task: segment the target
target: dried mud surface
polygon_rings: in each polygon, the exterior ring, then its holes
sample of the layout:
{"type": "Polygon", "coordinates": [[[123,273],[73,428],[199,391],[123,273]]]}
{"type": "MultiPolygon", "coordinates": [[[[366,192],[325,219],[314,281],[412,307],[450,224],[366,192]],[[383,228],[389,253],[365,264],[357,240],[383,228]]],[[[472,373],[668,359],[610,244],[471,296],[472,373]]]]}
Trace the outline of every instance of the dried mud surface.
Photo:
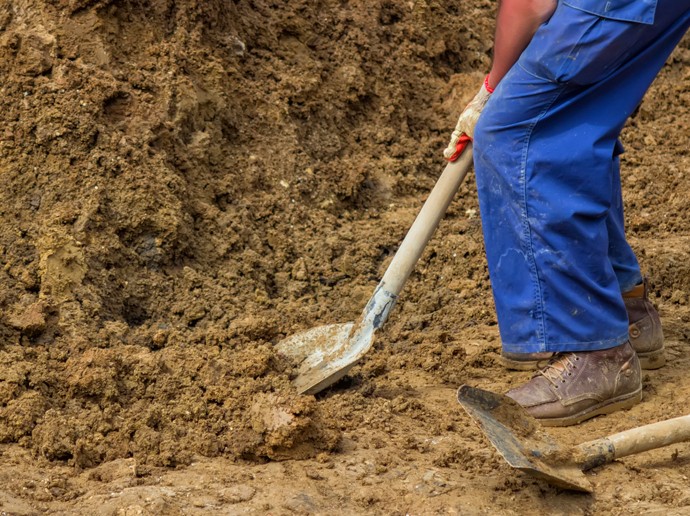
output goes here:
{"type": "MultiPolygon", "coordinates": [[[[464,382],[499,392],[527,379],[528,373],[506,373],[496,361],[500,346],[485,263],[473,181],[465,181],[366,359],[334,387],[317,396],[299,396],[290,388],[291,365],[273,349],[282,338],[317,325],[356,320],[443,167],[440,153],[461,106],[473,95],[490,63],[494,1],[390,1],[3,0],[0,7],[0,510],[5,514],[408,514],[643,513],[686,514],[690,509],[690,444],[680,444],[618,461],[589,473],[595,495],[566,493],[510,469],[454,400],[456,388],[464,382]]],[[[548,434],[568,444],[689,412],[690,254],[688,115],[690,108],[690,42],[685,38],[624,131],[623,179],[630,237],[648,276],[664,323],[669,361],[665,368],[644,374],[644,401],[633,409],[548,434]]]]}

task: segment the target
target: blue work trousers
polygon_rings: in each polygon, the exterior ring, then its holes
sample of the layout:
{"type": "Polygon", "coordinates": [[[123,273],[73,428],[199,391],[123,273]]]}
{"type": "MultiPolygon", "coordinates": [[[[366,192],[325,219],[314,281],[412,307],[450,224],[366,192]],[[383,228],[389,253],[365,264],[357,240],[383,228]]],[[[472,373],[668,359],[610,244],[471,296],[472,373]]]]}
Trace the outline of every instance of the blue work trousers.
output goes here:
{"type": "Polygon", "coordinates": [[[474,136],[474,159],[486,251],[503,349],[513,353],[586,351],[610,348],[628,340],[628,319],[621,294],[642,281],[638,262],[625,237],[618,156],[623,150],[618,138],[627,118],[631,115],[690,23],[690,0],[659,0],[652,24],[610,19],[559,3],[550,20],[541,26],[516,64],[498,85],[479,119],[474,136]]]}

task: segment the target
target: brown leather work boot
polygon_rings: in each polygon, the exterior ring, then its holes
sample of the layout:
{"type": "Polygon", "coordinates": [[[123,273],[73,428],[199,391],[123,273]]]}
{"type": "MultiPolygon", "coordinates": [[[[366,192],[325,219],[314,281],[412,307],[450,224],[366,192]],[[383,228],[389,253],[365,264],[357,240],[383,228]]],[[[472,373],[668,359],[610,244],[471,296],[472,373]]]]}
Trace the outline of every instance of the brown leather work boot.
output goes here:
{"type": "Polygon", "coordinates": [[[642,369],[656,369],[662,367],[666,361],[664,350],[664,339],[659,314],[648,298],[648,289],[647,278],[630,291],[622,294],[627,311],[629,320],[629,335],[630,341],[639,358],[642,369]]]}
{"type": "Polygon", "coordinates": [[[545,368],[537,372],[528,383],[511,390],[506,395],[514,399],[544,426],[567,426],[579,423],[592,417],[631,407],[641,401],[642,395],[641,372],[638,358],[630,343],[627,342],[616,347],[604,350],[572,353],[557,353],[545,368]]]}
{"type": "MultiPolygon", "coordinates": [[[[658,312],[648,298],[648,291],[647,278],[643,282],[622,295],[627,311],[629,323],[629,338],[633,348],[638,354],[641,368],[646,370],[661,368],[665,363],[664,342],[660,318],[658,312]]],[[[502,350],[500,360],[507,369],[525,371],[543,368],[555,354],[550,352],[528,353],[509,353],[502,350]]]]}

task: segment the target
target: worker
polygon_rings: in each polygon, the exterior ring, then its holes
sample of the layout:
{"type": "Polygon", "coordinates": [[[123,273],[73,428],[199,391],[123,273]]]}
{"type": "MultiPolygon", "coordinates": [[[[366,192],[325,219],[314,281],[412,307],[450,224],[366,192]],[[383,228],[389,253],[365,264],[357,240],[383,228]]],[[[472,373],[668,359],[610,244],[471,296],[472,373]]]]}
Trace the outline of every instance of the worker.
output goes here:
{"type": "Polygon", "coordinates": [[[501,340],[503,361],[513,369],[538,368],[531,380],[506,393],[546,426],[566,426],[639,403],[642,392],[640,368],[655,368],[664,364],[663,336],[658,314],[648,298],[648,290],[635,254],[625,239],[619,161],[623,148],[619,140],[620,132],[690,24],[690,0],[501,0],[498,7],[492,67],[479,92],[462,113],[445,154],[452,162],[462,150],[465,142],[473,138],[474,161],[484,239],[501,340]]]}

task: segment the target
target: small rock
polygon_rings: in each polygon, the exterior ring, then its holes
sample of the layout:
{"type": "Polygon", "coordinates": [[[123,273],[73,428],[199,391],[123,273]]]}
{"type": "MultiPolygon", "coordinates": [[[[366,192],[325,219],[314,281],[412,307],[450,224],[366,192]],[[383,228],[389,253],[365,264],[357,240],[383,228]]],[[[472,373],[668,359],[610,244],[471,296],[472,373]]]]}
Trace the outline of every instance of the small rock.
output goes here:
{"type": "Polygon", "coordinates": [[[233,504],[249,501],[255,496],[256,490],[252,487],[245,484],[239,484],[228,488],[222,489],[218,494],[221,500],[226,503],[233,504]]]}
{"type": "Polygon", "coordinates": [[[246,50],[246,44],[237,37],[230,37],[230,46],[236,56],[243,56],[246,50]]]}
{"type": "Polygon", "coordinates": [[[304,493],[300,493],[291,499],[286,502],[283,506],[287,509],[294,512],[299,513],[303,513],[312,514],[318,511],[318,507],[312,498],[308,494],[304,493]]]}

